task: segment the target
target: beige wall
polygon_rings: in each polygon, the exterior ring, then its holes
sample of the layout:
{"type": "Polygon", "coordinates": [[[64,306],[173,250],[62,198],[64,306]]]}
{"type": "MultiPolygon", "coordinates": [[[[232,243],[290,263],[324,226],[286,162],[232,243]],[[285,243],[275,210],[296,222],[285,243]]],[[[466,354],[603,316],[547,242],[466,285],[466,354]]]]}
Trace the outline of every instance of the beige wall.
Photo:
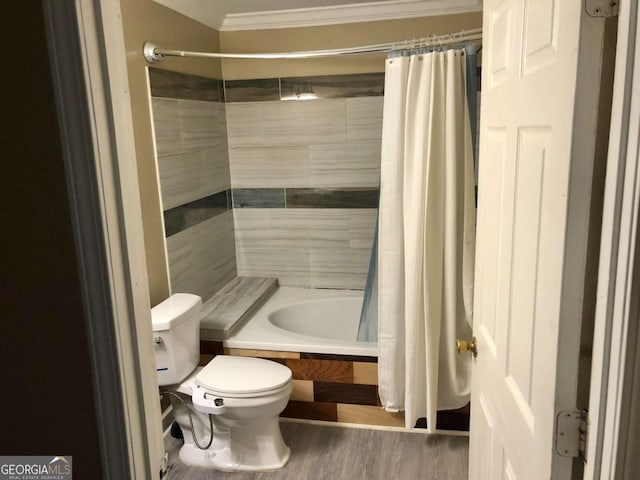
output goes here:
{"type": "MultiPolygon", "coordinates": [[[[153,143],[147,74],[147,65],[141,53],[143,42],[149,40],[163,47],[190,50],[219,51],[219,39],[217,31],[187,18],[150,0],[121,0],[121,6],[127,54],[127,62],[136,148],[136,154],[139,180],[151,305],[157,304],[169,295],[169,286],[162,219],[162,213],[153,143]]],[[[221,67],[218,61],[210,60],[179,58],[181,59],[168,59],[156,66],[159,68],[221,79],[221,67]]]]}
{"type": "MultiPolygon", "coordinates": [[[[426,36],[450,33],[482,27],[482,12],[465,14],[337,25],[266,30],[220,32],[220,41],[221,51],[238,53],[259,52],[277,52],[328,49],[400,41],[426,36]]],[[[222,71],[224,80],[295,76],[377,72],[384,71],[384,54],[304,60],[232,60],[226,59],[222,61],[222,71]]]]}
{"type": "MultiPolygon", "coordinates": [[[[460,31],[482,26],[481,13],[329,26],[233,32],[220,32],[196,22],[150,0],[121,0],[126,47],[142,211],[151,305],[155,305],[168,296],[170,292],[157,170],[153,143],[147,74],[147,65],[140,52],[144,41],[149,40],[163,47],[187,50],[241,52],[263,52],[325,49],[388,42],[460,31]]],[[[292,61],[226,60],[221,61],[184,58],[170,58],[155,66],[163,69],[220,79],[233,79],[373,72],[384,70],[384,54],[364,56],[292,61]]]]}

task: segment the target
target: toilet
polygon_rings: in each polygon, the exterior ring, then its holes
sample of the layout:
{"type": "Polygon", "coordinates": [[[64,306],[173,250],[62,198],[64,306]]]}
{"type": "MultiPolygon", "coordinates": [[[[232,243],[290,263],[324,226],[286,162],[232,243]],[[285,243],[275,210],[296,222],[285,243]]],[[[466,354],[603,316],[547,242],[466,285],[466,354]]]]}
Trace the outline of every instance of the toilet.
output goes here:
{"type": "Polygon", "coordinates": [[[287,405],[292,389],[292,375],[290,369],[276,362],[257,358],[217,355],[205,367],[197,367],[199,360],[199,329],[202,301],[200,297],[191,294],[177,293],[152,309],[152,317],[158,381],[165,394],[169,395],[176,419],[182,430],[185,441],[179,452],[180,461],[188,465],[226,471],[263,471],[281,469],[290,458],[290,450],[282,438],[279,422],[279,415],[287,405]]]}

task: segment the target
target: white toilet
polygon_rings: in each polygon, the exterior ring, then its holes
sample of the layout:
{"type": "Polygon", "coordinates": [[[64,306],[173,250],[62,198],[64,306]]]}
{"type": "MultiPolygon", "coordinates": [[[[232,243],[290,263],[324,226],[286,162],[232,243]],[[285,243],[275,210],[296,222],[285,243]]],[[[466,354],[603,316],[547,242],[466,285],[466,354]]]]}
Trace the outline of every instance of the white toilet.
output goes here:
{"type": "Polygon", "coordinates": [[[176,420],[182,429],[184,442],[179,454],[181,462],[189,465],[228,471],[262,471],[283,468],[290,456],[290,450],[282,438],[279,422],[279,415],[287,405],[292,388],[292,373],[286,366],[269,360],[221,355],[214,357],[204,368],[197,367],[199,356],[199,327],[202,304],[201,297],[189,294],[175,294],[152,309],[152,315],[158,379],[160,386],[170,387],[165,390],[170,396],[176,420]]]}

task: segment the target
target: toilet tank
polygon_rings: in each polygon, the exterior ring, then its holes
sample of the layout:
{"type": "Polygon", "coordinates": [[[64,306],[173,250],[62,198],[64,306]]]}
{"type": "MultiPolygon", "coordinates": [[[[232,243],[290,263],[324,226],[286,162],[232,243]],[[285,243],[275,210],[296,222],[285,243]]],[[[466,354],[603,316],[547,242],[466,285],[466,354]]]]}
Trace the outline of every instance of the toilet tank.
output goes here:
{"type": "Polygon", "coordinates": [[[197,295],[181,293],[177,293],[167,299],[151,309],[152,324],[155,348],[156,366],[158,381],[160,386],[176,384],[185,379],[197,366],[199,362],[199,334],[202,304],[202,299],[197,295]]]}

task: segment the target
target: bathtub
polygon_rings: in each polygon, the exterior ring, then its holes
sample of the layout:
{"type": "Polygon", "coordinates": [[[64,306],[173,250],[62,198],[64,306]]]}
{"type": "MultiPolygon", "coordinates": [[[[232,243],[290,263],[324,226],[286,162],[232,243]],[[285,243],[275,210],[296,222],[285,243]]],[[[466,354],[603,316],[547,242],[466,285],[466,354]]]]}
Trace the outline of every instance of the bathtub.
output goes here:
{"type": "Polygon", "coordinates": [[[346,355],[377,356],[377,344],[373,342],[360,342],[356,340],[363,297],[363,291],[315,289],[281,286],[249,320],[231,337],[224,341],[224,347],[238,348],[346,355]]]}

